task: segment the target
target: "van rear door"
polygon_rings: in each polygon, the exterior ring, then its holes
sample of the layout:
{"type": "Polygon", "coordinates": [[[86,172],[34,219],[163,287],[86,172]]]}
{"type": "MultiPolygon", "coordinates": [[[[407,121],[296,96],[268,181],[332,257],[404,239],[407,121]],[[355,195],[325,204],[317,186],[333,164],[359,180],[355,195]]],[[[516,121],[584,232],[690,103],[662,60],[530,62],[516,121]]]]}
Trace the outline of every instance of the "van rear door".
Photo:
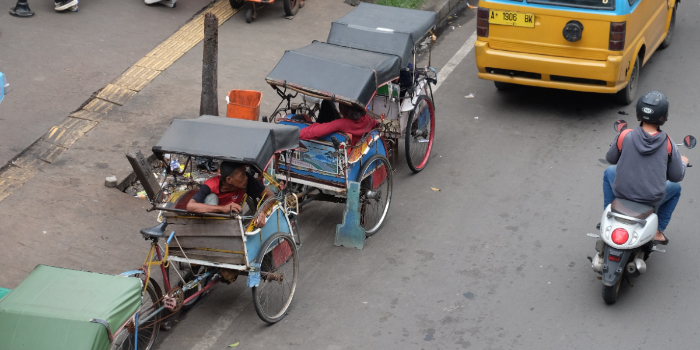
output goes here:
{"type": "Polygon", "coordinates": [[[609,48],[610,22],[615,19],[614,0],[531,0],[526,3],[517,1],[492,3],[482,2],[483,6],[489,9],[489,32],[488,37],[489,47],[493,49],[553,56],[605,61],[610,53],[609,48]],[[583,28],[580,40],[573,42],[567,41],[563,34],[564,27],[571,21],[578,21],[583,28]],[[601,9],[593,11],[591,7],[601,9]],[[581,6],[586,8],[571,7],[581,6]]]}

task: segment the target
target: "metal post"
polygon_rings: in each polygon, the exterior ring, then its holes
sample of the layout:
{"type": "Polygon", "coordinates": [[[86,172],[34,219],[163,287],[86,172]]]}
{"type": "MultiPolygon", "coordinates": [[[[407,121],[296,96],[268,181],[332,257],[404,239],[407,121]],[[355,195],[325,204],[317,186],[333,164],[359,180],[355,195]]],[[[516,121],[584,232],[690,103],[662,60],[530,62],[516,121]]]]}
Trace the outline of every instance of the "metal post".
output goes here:
{"type": "Polygon", "coordinates": [[[218,116],[217,79],[218,34],[218,19],[213,13],[206,13],[204,23],[203,60],[202,83],[202,90],[200,108],[200,115],[211,115],[218,116]]]}
{"type": "Polygon", "coordinates": [[[9,12],[12,15],[18,17],[30,17],[34,15],[34,12],[30,9],[28,5],[27,0],[18,0],[15,6],[16,7],[11,8],[9,12]]]}

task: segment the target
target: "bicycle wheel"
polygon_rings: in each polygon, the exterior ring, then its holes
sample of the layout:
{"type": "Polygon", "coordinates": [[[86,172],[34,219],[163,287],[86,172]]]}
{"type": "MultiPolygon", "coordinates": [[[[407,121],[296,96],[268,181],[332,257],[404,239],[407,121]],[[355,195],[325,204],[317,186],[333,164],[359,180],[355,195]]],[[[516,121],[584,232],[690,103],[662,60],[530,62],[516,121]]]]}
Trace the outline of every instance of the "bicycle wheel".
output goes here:
{"type": "Polygon", "coordinates": [[[268,122],[276,124],[281,120],[285,118],[287,114],[287,112],[286,108],[281,108],[276,110],[272,113],[268,119],[268,122]]]}
{"type": "Polygon", "coordinates": [[[429,97],[425,95],[421,95],[418,99],[414,107],[409,116],[405,136],[405,150],[407,162],[410,169],[415,173],[417,173],[424,169],[428,161],[433,146],[435,127],[435,118],[433,104],[429,97]]]}
{"type": "MultiPolygon", "coordinates": [[[[159,329],[160,314],[156,314],[151,318],[138,329],[138,337],[137,342],[139,350],[148,350],[152,349],[157,337],[159,329]]],[[[157,309],[161,307],[160,297],[156,291],[155,282],[151,278],[146,290],[142,296],[142,305],[138,313],[139,320],[145,319],[154,313],[157,309]]],[[[128,326],[121,329],[114,337],[110,350],[131,350],[135,349],[135,327],[128,326]]]]}
{"type": "Polygon", "coordinates": [[[265,241],[256,260],[260,265],[260,284],[252,289],[255,310],[260,318],[269,324],[273,324],[279,321],[285,316],[295,292],[299,266],[297,249],[289,234],[282,232],[277,232],[265,241]]]}
{"type": "Polygon", "coordinates": [[[375,154],[368,159],[362,166],[358,180],[360,183],[360,212],[361,216],[360,223],[365,230],[366,236],[371,236],[377,232],[383,223],[388,212],[392,194],[393,180],[392,169],[388,159],[384,156],[380,154],[375,154]]]}

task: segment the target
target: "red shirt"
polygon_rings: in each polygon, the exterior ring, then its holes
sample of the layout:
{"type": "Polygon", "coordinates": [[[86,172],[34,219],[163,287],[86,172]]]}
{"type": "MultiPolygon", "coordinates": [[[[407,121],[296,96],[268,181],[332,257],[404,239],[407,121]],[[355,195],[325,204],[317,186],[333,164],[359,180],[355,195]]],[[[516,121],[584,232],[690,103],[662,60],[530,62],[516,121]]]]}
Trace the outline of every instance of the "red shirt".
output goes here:
{"type": "Polygon", "coordinates": [[[376,127],[377,121],[367,115],[365,115],[356,121],[350,119],[344,118],[337,119],[327,123],[315,123],[305,128],[300,131],[300,139],[307,140],[318,139],[329,134],[336,132],[343,132],[351,135],[351,143],[353,144],[359,141],[363,135],[376,127]]]}
{"type": "Polygon", "coordinates": [[[232,192],[221,193],[219,187],[221,176],[216,176],[204,182],[204,185],[207,185],[212,193],[216,194],[219,200],[219,205],[226,205],[231,203],[235,203],[241,205],[243,201],[244,197],[246,193],[246,189],[242,188],[236,190],[232,192]]]}

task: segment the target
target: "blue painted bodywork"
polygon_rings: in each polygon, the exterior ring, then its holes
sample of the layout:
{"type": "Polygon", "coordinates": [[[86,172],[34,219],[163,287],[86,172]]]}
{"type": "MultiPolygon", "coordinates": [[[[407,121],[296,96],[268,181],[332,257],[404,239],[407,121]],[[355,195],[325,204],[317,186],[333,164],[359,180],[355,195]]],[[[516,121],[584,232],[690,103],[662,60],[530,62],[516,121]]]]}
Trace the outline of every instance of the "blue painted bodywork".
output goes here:
{"type": "Polygon", "coordinates": [[[278,232],[283,232],[291,234],[290,228],[282,209],[278,208],[269,216],[265,225],[257,234],[246,237],[246,247],[249,264],[257,258],[263,244],[269,237],[278,232]]]}
{"type": "Polygon", "coordinates": [[[6,82],[4,74],[1,71],[0,74],[0,101],[1,103],[3,99],[5,94],[5,88],[6,82]]]}
{"type": "Polygon", "coordinates": [[[358,249],[362,249],[365,241],[365,230],[360,224],[359,198],[360,190],[360,182],[350,181],[349,183],[346,203],[348,204],[345,209],[342,223],[337,225],[334,245],[337,246],[353,247],[358,249]]]}
{"type": "Polygon", "coordinates": [[[250,265],[253,271],[248,272],[247,282],[247,286],[251,288],[253,287],[257,287],[259,285],[260,281],[260,272],[261,264],[257,263],[251,263],[250,265]]]}
{"type": "MultiPolygon", "coordinates": [[[[378,153],[387,156],[386,148],[382,140],[380,139],[371,144],[371,149],[363,156],[361,161],[349,164],[348,174],[348,178],[352,181],[358,180],[361,165],[373,155],[378,153]]],[[[324,181],[328,181],[339,184],[345,184],[345,178],[337,177],[303,170],[296,168],[292,168],[293,173],[305,176],[313,177],[324,181]]],[[[344,134],[338,133],[333,133],[320,138],[320,140],[331,142],[331,137],[335,136],[340,142],[348,142],[347,138],[344,134]]],[[[291,121],[280,121],[281,124],[299,127],[301,129],[307,128],[308,124],[291,121]]],[[[336,150],[330,144],[324,152],[333,152],[336,150]]],[[[371,131],[368,137],[373,137],[380,133],[377,131],[371,131]]],[[[280,168],[286,170],[286,166],[280,165],[280,168]]],[[[319,145],[319,149],[325,146],[319,145]]]]}
{"type": "Polygon", "coordinates": [[[518,11],[526,11],[526,8],[539,8],[543,9],[582,13],[614,16],[619,15],[627,15],[634,11],[634,10],[642,0],[636,0],[635,3],[630,6],[628,0],[616,0],[614,9],[596,9],[573,7],[563,5],[550,5],[539,3],[532,3],[525,0],[521,1],[513,0],[489,0],[488,3],[495,3],[522,6],[523,8],[518,11]]]}

